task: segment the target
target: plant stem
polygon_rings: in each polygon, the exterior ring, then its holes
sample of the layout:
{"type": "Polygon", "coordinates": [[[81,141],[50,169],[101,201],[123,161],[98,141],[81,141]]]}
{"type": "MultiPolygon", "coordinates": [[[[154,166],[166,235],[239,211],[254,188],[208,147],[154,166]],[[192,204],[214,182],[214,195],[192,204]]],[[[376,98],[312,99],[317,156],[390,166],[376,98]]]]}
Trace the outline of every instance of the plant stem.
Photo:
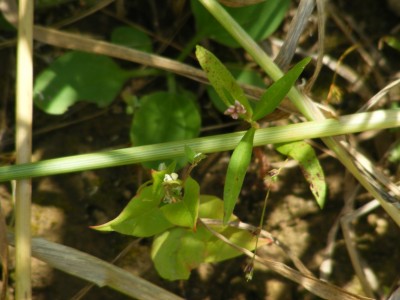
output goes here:
{"type": "MultiPolygon", "coordinates": [[[[246,50],[271,78],[275,81],[282,77],[283,73],[275,63],[224,9],[216,0],[199,0],[204,6],[221,24],[242,47],[246,50]]],[[[400,214],[398,210],[384,200],[379,192],[364,174],[357,167],[354,162],[352,157],[348,154],[346,149],[340,143],[337,139],[329,137],[323,139],[324,143],[332,150],[336,153],[337,157],[342,163],[364,187],[379,201],[382,206],[395,222],[400,226],[400,214]]],[[[297,89],[294,86],[287,95],[301,113],[309,120],[321,120],[326,119],[322,113],[311,100],[297,89]]]]}
{"type": "MultiPolygon", "coordinates": [[[[184,145],[191,147],[196,153],[210,153],[231,150],[235,148],[244,134],[244,132],[233,133],[166,143],[134,147],[90,154],[86,154],[40,161],[34,163],[0,167],[0,182],[15,179],[44,176],[95,169],[159,160],[165,160],[180,157],[185,155],[184,145]]],[[[327,119],[319,121],[305,122],[291,125],[258,129],[255,134],[254,141],[254,146],[289,142],[307,139],[352,133],[364,131],[396,127],[400,127],[400,112],[396,110],[385,110],[344,116],[338,119],[327,119]]]]}
{"type": "MultiPolygon", "coordinates": [[[[33,86],[32,43],[33,33],[33,1],[29,0],[19,0],[18,25],[17,56],[16,102],[16,163],[21,164],[31,162],[32,136],[32,120],[33,94],[32,90],[33,86]]],[[[31,179],[24,179],[16,181],[15,200],[16,198],[15,209],[16,220],[15,227],[15,240],[16,250],[15,254],[16,264],[16,290],[15,299],[31,299],[31,233],[30,226],[31,215],[30,211],[31,207],[31,179]]]]}

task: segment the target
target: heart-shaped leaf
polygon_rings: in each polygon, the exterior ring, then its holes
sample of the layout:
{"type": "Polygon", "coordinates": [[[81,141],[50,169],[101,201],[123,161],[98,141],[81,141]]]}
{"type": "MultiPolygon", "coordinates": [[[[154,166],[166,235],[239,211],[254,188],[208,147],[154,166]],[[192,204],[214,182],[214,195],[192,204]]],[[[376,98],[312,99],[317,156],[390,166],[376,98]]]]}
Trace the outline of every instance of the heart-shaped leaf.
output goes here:
{"type": "Polygon", "coordinates": [[[174,228],[161,234],[155,238],[152,246],[151,255],[153,261],[156,269],[161,276],[166,279],[171,280],[188,279],[190,275],[191,270],[197,267],[200,263],[204,261],[204,257],[205,243],[200,237],[198,230],[196,233],[187,229],[181,228],[174,228]]]}
{"type": "Polygon", "coordinates": [[[105,56],[98,55],[87,53],[73,51],[65,54],[57,59],[46,69],[39,74],[35,81],[34,88],[34,101],[36,105],[47,113],[52,114],[63,114],[71,106],[79,101],[84,101],[97,104],[100,107],[104,107],[110,104],[118,94],[124,83],[129,78],[130,73],[121,69],[113,60],[105,56]]]}

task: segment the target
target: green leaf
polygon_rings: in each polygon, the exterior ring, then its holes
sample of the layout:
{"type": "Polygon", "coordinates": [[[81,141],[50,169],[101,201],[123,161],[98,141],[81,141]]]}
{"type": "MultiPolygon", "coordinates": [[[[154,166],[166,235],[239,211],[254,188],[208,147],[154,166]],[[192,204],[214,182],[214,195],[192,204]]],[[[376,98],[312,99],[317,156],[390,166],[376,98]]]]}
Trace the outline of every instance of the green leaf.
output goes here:
{"type": "Polygon", "coordinates": [[[36,105],[47,113],[52,114],[62,114],[71,106],[79,101],[83,101],[97,104],[100,107],[105,107],[109,105],[118,94],[124,83],[129,77],[129,72],[123,70],[112,60],[105,56],[73,51],[65,54],[57,59],[46,69],[39,74],[35,81],[34,88],[34,101],[36,105]]]}
{"type": "Polygon", "coordinates": [[[195,159],[196,153],[190,146],[186,145],[184,147],[185,155],[187,159],[190,162],[188,163],[193,163],[195,159]]]}
{"type": "MultiPolygon", "coordinates": [[[[228,64],[227,67],[232,74],[236,81],[236,82],[240,83],[253,85],[258,87],[265,88],[266,86],[262,78],[259,73],[254,70],[235,64],[228,64]]],[[[227,109],[226,105],[223,101],[218,95],[213,87],[207,86],[207,92],[209,97],[212,102],[219,111],[223,113],[227,109]]],[[[250,103],[254,110],[254,106],[251,101],[250,103]]]]}
{"type": "MultiPolygon", "coordinates": [[[[130,132],[131,142],[136,146],[183,140],[197,137],[199,133],[201,122],[201,117],[195,103],[196,98],[192,93],[185,91],[180,93],[158,92],[144,96],[141,100],[141,105],[134,116],[130,132]]],[[[157,169],[158,165],[164,161],[156,161],[143,163],[148,168],[157,169]]],[[[177,170],[186,164],[186,160],[183,156],[177,163],[177,170]]]]}
{"type": "Polygon", "coordinates": [[[380,40],[380,44],[385,43],[389,46],[398,51],[400,51],[400,40],[395,37],[391,36],[385,36],[380,40]]]}
{"type": "Polygon", "coordinates": [[[225,183],[223,196],[224,202],[224,216],[223,221],[225,225],[228,222],[232,214],[242,187],[242,186],[246,172],[251,160],[253,144],[253,140],[255,132],[255,128],[251,127],[246,133],[241,140],[238,145],[235,149],[231,157],[228,167],[225,183]]]}
{"type": "Polygon", "coordinates": [[[153,195],[153,186],[147,186],[139,190],[141,191],[132,199],[120,214],[114,219],[104,224],[91,227],[94,229],[101,231],[115,231],[122,234],[131,235],[139,237],[148,237],[162,232],[173,226],[164,216],[162,212],[160,211],[159,206],[161,199],[153,195]]]}
{"type": "Polygon", "coordinates": [[[111,41],[116,44],[122,45],[127,47],[139,50],[146,52],[152,52],[152,45],[151,40],[144,32],[132,27],[122,26],[123,27],[118,27],[114,29],[111,35],[111,41]]]}
{"type": "Polygon", "coordinates": [[[224,209],[224,205],[223,201],[219,198],[215,196],[211,195],[201,195],[200,198],[199,216],[200,218],[221,219],[223,218],[224,209]]]}
{"type": "Polygon", "coordinates": [[[190,271],[198,266],[202,262],[204,261],[204,255],[205,245],[199,232],[193,233],[192,231],[182,228],[175,228],[161,234],[155,238],[152,246],[151,255],[152,259],[159,274],[164,278],[170,280],[188,279],[190,275],[190,271]]]}
{"type": "Polygon", "coordinates": [[[300,167],[303,173],[305,178],[310,185],[310,188],[320,208],[323,208],[325,200],[326,192],[326,184],[324,174],[314,150],[311,146],[301,140],[300,142],[296,142],[284,144],[276,146],[276,150],[285,155],[289,156],[298,161],[300,167]]]}
{"type": "MultiPolygon", "coordinates": [[[[201,222],[197,227],[196,231],[189,230],[184,228],[173,228],[155,237],[152,247],[151,256],[157,270],[162,277],[171,280],[188,279],[190,275],[190,271],[198,266],[203,262],[216,262],[231,258],[242,254],[241,252],[234,249],[214,236],[201,222]]],[[[239,246],[249,250],[253,250],[255,246],[255,235],[247,231],[236,228],[219,225],[209,225],[216,231],[220,233],[239,246]]],[[[221,219],[223,214],[223,201],[215,196],[202,195],[199,211],[199,217],[211,219],[221,219]]],[[[258,245],[262,246],[270,241],[260,239],[258,245]]],[[[233,214],[231,220],[237,219],[233,214]]]]}
{"type": "Polygon", "coordinates": [[[182,200],[175,203],[171,203],[161,207],[161,210],[168,221],[175,225],[183,227],[189,227],[195,229],[196,224],[198,215],[199,205],[199,195],[200,189],[198,184],[195,180],[190,177],[188,177],[185,182],[184,191],[184,195],[182,200]]]}
{"type": "MultiPolygon", "coordinates": [[[[290,0],[269,0],[262,3],[244,7],[237,8],[229,7],[225,8],[227,11],[254,40],[259,41],[263,40],[273,33],[278,28],[286,14],[290,4],[290,0]]],[[[206,33],[207,36],[222,44],[232,47],[239,47],[239,45],[226,31],[204,7],[200,4],[198,0],[191,0],[192,10],[195,17],[197,29],[206,33]]]]}
{"type": "MultiPolygon", "coordinates": [[[[217,262],[229,259],[243,254],[243,253],[235,249],[223,241],[214,236],[213,236],[206,242],[206,251],[207,255],[204,262],[217,262]]],[[[222,230],[218,232],[223,235],[231,241],[234,244],[238,246],[250,250],[254,250],[256,241],[256,236],[248,231],[235,228],[231,227],[227,227],[222,230]]],[[[260,240],[258,247],[268,243],[264,240],[260,240]]]]}
{"type": "Polygon", "coordinates": [[[306,65],[310,62],[311,58],[305,58],[297,64],[282,77],[270,86],[262,96],[254,109],[253,121],[257,121],[275,110],[294,84],[304,69],[306,65]]]}
{"type": "Polygon", "coordinates": [[[252,113],[252,109],[243,91],[232,75],[226,67],[220,62],[218,58],[209,51],[204,48],[200,46],[196,46],[196,56],[202,68],[205,72],[211,84],[214,88],[218,95],[223,101],[227,107],[235,104],[235,100],[239,101],[245,108],[249,117],[252,113]]]}

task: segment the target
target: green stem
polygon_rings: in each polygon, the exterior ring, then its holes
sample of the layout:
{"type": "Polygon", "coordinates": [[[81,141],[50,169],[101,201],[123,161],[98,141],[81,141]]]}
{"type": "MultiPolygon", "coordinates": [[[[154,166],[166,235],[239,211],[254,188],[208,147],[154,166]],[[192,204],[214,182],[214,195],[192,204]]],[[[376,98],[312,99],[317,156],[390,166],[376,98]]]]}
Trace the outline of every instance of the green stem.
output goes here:
{"type": "MultiPolygon", "coordinates": [[[[210,153],[231,150],[235,148],[245,132],[233,133],[160,144],[142,146],[89,154],[79,155],[42,161],[33,163],[0,167],[0,182],[15,179],[44,176],[95,169],[159,160],[165,160],[180,157],[185,155],[184,145],[191,147],[196,153],[210,153]]],[[[359,132],[364,131],[400,127],[400,112],[396,110],[385,110],[344,116],[338,119],[328,119],[276,127],[259,129],[255,132],[254,146],[289,142],[293,141],[359,132]]]]}
{"type": "MultiPolygon", "coordinates": [[[[259,46],[224,9],[216,0],[199,0],[204,6],[221,24],[242,47],[246,50],[271,78],[275,81],[284,75],[283,73],[273,61],[259,46]]],[[[342,163],[365,188],[379,201],[382,206],[400,227],[400,215],[398,210],[384,200],[379,192],[369,180],[357,167],[354,162],[352,157],[348,154],[346,149],[340,143],[336,138],[324,138],[323,141],[328,147],[336,153],[337,157],[342,163]]],[[[308,97],[303,94],[297,89],[294,86],[287,95],[301,113],[309,120],[321,120],[325,119],[324,115],[308,97]]]]}

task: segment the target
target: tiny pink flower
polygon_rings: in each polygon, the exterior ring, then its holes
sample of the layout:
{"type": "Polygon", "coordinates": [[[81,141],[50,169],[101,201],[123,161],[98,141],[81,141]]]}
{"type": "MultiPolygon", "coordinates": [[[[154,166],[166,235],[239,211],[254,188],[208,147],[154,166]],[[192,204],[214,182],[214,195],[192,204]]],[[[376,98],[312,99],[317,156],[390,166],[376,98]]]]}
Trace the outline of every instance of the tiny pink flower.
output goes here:
{"type": "Polygon", "coordinates": [[[230,115],[234,120],[238,119],[240,115],[246,114],[247,111],[246,110],[244,106],[237,100],[235,100],[235,104],[228,107],[224,113],[226,115],[230,115]]]}

